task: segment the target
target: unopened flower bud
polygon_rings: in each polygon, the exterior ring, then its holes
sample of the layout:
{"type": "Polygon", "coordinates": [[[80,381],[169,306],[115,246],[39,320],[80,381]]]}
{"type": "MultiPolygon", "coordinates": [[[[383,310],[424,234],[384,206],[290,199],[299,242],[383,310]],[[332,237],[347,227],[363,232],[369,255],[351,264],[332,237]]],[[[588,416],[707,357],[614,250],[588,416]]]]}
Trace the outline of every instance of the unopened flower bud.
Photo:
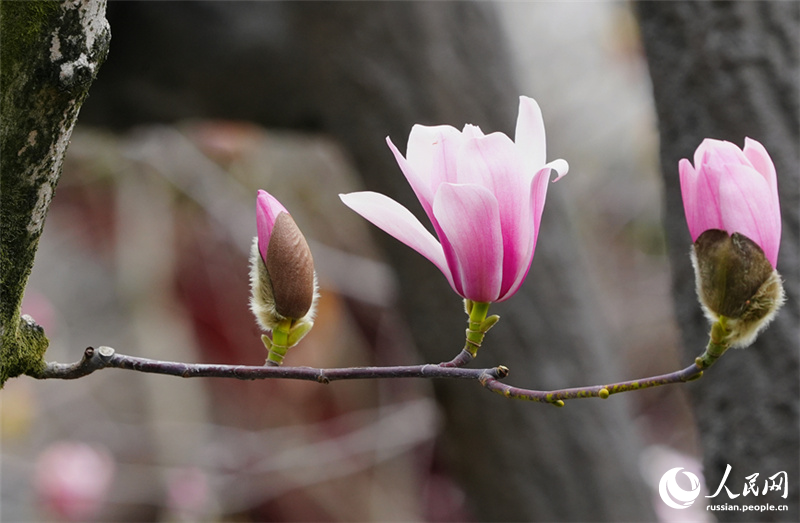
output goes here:
{"type": "Polygon", "coordinates": [[[729,235],[724,230],[710,229],[699,235],[692,249],[692,260],[696,277],[697,294],[707,318],[714,324],[723,317],[726,330],[725,344],[734,347],[746,347],[754,341],[757,335],[773,318],[785,300],[781,277],[764,255],[763,250],[754,242],[742,234],[736,233],[729,235]]]}
{"type": "MultiPolygon", "coordinates": [[[[280,202],[265,191],[259,191],[257,199],[257,236],[254,240],[251,252],[251,309],[261,327],[268,331],[280,330],[282,339],[272,339],[279,352],[285,353],[286,349],[299,342],[303,335],[309,331],[313,323],[317,293],[317,286],[312,256],[306,240],[288,212],[280,202]]],[[[265,343],[271,349],[273,345],[268,338],[264,338],[265,343]]]]}

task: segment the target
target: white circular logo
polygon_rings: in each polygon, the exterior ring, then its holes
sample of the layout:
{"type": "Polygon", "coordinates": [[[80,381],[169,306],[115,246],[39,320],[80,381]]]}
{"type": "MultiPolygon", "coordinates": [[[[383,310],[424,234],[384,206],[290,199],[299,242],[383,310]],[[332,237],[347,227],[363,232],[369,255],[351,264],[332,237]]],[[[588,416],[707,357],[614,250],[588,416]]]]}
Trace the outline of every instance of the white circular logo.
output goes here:
{"type": "Polygon", "coordinates": [[[700,482],[697,476],[690,472],[684,470],[683,474],[689,479],[691,490],[684,490],[677,484],[677,473],[684,469],[681,467],[676,467],[666,472],[662,477],[659,484],[659,493],[665,504],[672,508],[679,509],[685,509],[692,505],[700,493],[700,482]]]}

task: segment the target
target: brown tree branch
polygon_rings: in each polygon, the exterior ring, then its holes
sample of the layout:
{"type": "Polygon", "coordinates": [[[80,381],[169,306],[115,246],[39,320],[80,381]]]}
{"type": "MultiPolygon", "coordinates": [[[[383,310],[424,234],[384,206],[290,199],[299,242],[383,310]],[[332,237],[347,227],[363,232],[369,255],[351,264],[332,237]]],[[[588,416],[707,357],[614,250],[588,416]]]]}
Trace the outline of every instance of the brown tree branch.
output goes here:
{"type": "Polygon", "coordinates": [[[200,377],[230,378],[244,380],[277,379],[297,379],[327,384],[333,381],[359,379],[411,378],[436,379],[459,379],[476,380],[487,389],[511,398],[563,406],[565,400],[596,397],[606,399],[612,394],[695,380],[703,375],[701,359],[684,369],[666,374],[641,379],[601,385],[543,391],[514,387],[501,382],[509,373],[508,368],[501,366],[490,368],[463,368],[468,359],[460,355],[451,361],[438,364],[428,364],[404,366],[332,368],[324,369],[311,367],[230,365],[186,363],[135,357],[116,353],[112,347],[103,346],[96,349],[90,347],[86,349],[81,360],[70,364],[48,362],[40,372],[32,373],[32,377],[39,379],[78,379],[105,368],[115,368],[187,378],[200,377]]]}

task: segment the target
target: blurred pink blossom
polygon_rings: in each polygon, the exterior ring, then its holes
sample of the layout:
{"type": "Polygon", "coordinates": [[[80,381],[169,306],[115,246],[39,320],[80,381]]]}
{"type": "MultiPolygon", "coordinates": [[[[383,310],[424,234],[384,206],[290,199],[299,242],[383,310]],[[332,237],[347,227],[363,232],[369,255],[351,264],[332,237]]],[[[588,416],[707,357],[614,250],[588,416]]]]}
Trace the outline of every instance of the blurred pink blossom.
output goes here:
{"type": "Polygon", "coordinates": [[[715,229],[726,231],[730,235],[740,232],[759,246],[774,269],[777,262],[781,232],[781,222],[776,171],[773,163],[763,145],[752,139],[746,137],[743,151],[730,142],[705,138],[694,154],[694,166],[685,158],[679,162],[680,179],[683,202],[688,226],[693,242],[706,230],[715,229]]]}
{"type": "Polygon", "coordinates": [[[22,314],[31,316],[35,322],[43,328],[49,337],[56,335],[56,327],[59,319],[58,314],[53,304],[47,296],[29,286],[26,290],[22,301],[21,310],[22,314]]]}
{"type": "Polygon", "coordinates": [[[204,514],[210,498],[209,478],[205,472],[195,466],[174,471],[168,476],[168,504],[173,511],[182,516],[187,520],[195,520],[204,514]]]}
{"type": "Polygon", "coordinates": [[[36,494],[43,504],[52,514],[65,521],[86,521],[96,517],[104,503],[114,477],[115,465],[112,457],[107,451],[90,446],[84,443],[63,441],[52,445],[40,454],[36,462],[34,484],[36,494]]]}
{"type": "Polygon", "coordinates": [[[532,98],[520,97],[515,142],[499,131],[486,136],[477,126],[466,125],[462,131],[446,125],[431,127],[416,125],[411,129],[405,158],[387,137],[387,142],[434,228],[439,241],[404,207],[384,195],[372,192],[359,192],[340,195],[343,202],[372,223],[423,255],[440,269],[454,290],[463,297],[478,302],[504,301],[519,289],[531,266],[551,171],[556,170],[559,178],[568,172],[568,163],[561,159],[546,164],[546,148],[544,124],[539,106],[532,98]]]}

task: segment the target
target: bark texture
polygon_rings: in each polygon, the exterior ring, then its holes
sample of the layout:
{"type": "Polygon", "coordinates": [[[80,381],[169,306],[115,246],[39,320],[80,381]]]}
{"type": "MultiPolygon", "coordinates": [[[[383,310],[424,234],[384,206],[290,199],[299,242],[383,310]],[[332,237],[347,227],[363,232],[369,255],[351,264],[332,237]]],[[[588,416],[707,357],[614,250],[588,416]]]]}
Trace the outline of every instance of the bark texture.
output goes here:
{"type": "Polygon", "coordinates": [[[0,207],[0,232],[2,240],[0,255],[0,291],[2,298],[0,309],[0,387],[9,378],[41,368],[48,343],[41,328],[30,318],[20,318],[21,301],[32,266],[49,205],[61,172],[62,163],[78,113],[99,67],[106,57],[110,38],[109,26],[105,18],[105,0],[54,2],[1,2],[0,7],[0,31],[2,35],[0,101],[2,105],[0,151],[0,169],[2,184],[2,201],[0,207]]]}
{"type": "MultiPolygon", "coordinates": [[[[800,278],[798,253],[800,194],[799,114],[800,4],[793,2],[642,2],[637,5],[659,119],[662,167],[666,191],[666,230],[672,265],[677,315],[683,330],[687,362],[707,337],[708,326],[696,302],[692,269],[687,256],[691,240],[685,223],[677,168],[680,158],[691,158],[695,149],[705,137],[728,140],[741,146],[748,135],[764,144],[776,165],[783,221],[783,233],[777,268],[784,278],[788,301],[774,322],[749,349],[729,351],[713,368],[714,379],[701,380],[691,390],[702,439],[706,481],[713,495],[729,463],[733,467],[726,484],[734,493],[742,493],[745,477],[758,472],[758,485],[775,472],[787,471],[789,479],[789,498],[761,498],[772,503],[789,503],[790,511],[759,513],[759,520],[797,521],[800,471],[799,397],[800,322],[798,282],[800,278]]],[[[716,514],[721,520],[750,521],[753,515],[741,512],[721,512],[716,514]]],[[[710,503],[731,502],[724,491],[710,503]]]]}
{"type": "MultiPolygon", "coordinates": [[[[491,4],[451,2],[235,3],[111,3],[108,13],[115,31],[115,49],[87,105],[83,121],[123,128],[139,123],[193,117],[220,117],[252,120],[270,127],[287,127],[327,133],[339,139],[355,162],[367,188],[388,194],[421,215],[421,210],[384,141],[387,134],[403,149],[413,123],[462,125],[468,122],[513,135],[518,96],[498,20],[491,4]]],[[[524,404],[457,383],[437,382],[437,394],[446,418],[444,447],[479,521],[652,521],[651,497],[638,473],[636,459],[640,445],[623,398],[603,403],[572,403],[563,409],[524,404]]],[[[533,267],[526,284],[510,303],[492,307],[503,319],[492,331],[479,357],[482,365],[504,364],[510,366],[515,385],[535,387],[556,387],[624,378],[615,368],[613,351],[592,311],[597,309],[579,262],[578,248],[557,186],[551,187],[533,267]]],[[[466,319],[460,302],[437,269],[412,250],[378,232],[402,284],[401,300],[420,350],[427,361],[450,360],[462,347],[466,319]]]]}

